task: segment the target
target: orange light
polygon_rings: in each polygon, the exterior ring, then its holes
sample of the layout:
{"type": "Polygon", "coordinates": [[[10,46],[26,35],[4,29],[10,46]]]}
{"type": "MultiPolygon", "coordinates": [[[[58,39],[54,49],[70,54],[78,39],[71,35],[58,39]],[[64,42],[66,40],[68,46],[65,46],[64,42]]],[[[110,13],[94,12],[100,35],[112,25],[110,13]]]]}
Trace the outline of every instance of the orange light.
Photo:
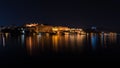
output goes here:
{"type": "Polygon", "coordinates": [[[37,26],[39,24],[26,24],[26,27],[30,27],[37,26]]]}

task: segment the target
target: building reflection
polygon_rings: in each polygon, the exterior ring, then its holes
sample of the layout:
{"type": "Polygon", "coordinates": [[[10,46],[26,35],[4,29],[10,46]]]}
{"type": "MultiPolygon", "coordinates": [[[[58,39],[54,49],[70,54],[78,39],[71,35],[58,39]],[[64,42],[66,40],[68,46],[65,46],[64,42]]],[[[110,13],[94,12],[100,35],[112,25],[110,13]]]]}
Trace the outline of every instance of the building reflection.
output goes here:
{"type": "Polygon", "coordinates": [[[75,51],[73,50],[75,50],[75,46],[76,42],[75,39],[75,35],[71,35],[69,39],[70,40],[69,44],[70,42],[70,46],[71,50],[75,51]]]}
{"type": "Polygon", "coordinates": [[[86,36],[87,35],[77,35],[77,40],[76,38],[77,43],[78,44],[76,45],[83,46],[86,36]]]}
{"type": "Polygon", "coordinates": [[[21,35],[21,44],[24,45],[25,39],[25,35],[21,35]]]}
{"type": "Polygon", "coordinates": [[[100,34],[100,40],[101,38],[100,42],[102,47],[104,48],[104,45],[106,45],[106,40],[105,42],[106,38],[106,35],[105,37],[103,33],[100,34]]]}
{"type": "Polygon", "coordinates": [[[1,36],[2,46],[5,47],[6,45],[6,41],[8,38],[9,33],[2,33],[1,36]]]}
{"type": "Polygon", "coordinates": [[[78,35],[77,38],[77,47],[78,45],[77,49],[80,51],[83,51],[83,49],[86,39],[85,41],[86,35],[78,35]],[[79,48],[80,48],[80,49],[79,50],[79,48]]]}
{"type": "MultiPolygon", "coordinates": [[[[102,33],[98,34],[94,33],[90,33],[90,38],[92,49],[96,49],[99,45],[99,47],[106,48],[110,47],[111,43],[112,45],[116,43],[117,39],[116,41],[117,37],[117,33],[102,33]]],[[[88,41],[90,40],[85,40],[88,41]]]]}
{"type": "Polygon", "coordinates": [[[51,46],[52,41],[51,43],[52,39],[51,41],[51,36],[48,35],[50,34],[44,34],[46,35],[41,35],[39,38],[39,43],[38,41],[39,45],[39,46],[42,52],[46,51],[45,50],[50,48],[51,46]]]}
{"type": "Polygon", "coordinates": [[[6,40],[5,42],[5,38],[6,37],[2,36],[3,46],[4,48],[5,46],[6,42],[5,44],[6,40]]]}
{"type": "Polygon", "coordinates": [[[53,35],[52,38],[53,49],[56,51],[58,51],[58,45],[59,47],[58,43],[59,39],[59,35],[53,35]]]}
{"type": "MultiPolygon", "coordinates": [[[[107,48],[109,44],[110,45],[116,43],[117,39],[117,33],[108,33],[110,34],[105,33],[103,34],[101,34],[101,43],[102,47],[103,47],[107,48]]],[[[110,47],[110,46],[109,45],[109,47],[110,47]]]]}
{"type": "Polygon", "coordinates": [[[27,51],[28,51],[31,56],[32,54],[32,48],[33,44],[32,37],[30,36],[26,38],[26,45],[27,51]]]}
{"type": "Polygon", "coordinates": [[[111,33],[109,34],[110,44],[112,43],[116,43],[117,39],[117,33],[111,33]]]}
{"type": "Polygon", "coordinates": [[[97,36],[99,35],[92,33],[91,34],[91,45],[93,50],[97,49],[96,48],[97,42],[98,37],[97,36]]]}
{"type": "MultiPolygon", "coordinates": [[[[65,48],[68,48],[70,44],[69,45],[69,40],[70,36],[69,35],[65,35],[64,38],[65,42],[64,40],[65,46],[65,48]]],[[[62,40],[60,40],[61,42],[62,44],[62,40]]]]}
{"type": "Polygon", "coordinates": [[[53,48],[56,52],[63,51],[81,51],[85,40],[85,36],[83,35],[63,35],[65,36],[59,35],[54,35],[52,36],[52,40],[53,44],[52,42],[53,48]]]}
{"type": "Polygon", "coordinates": [[[6,45],[7,41],[9,37],[9,33],[1,33],[0,36],[0,46],[1,44],[4,48],[6,45]]]}
{"type": "Polygon", "coordinates": [[[27,50],[29,53],[31,55],[37,51],[39,50],[39,52],[44,52],[44,50],[48,50],[48,49],[53,51],[56,52],[67,51],[65,52],[70,51],[74,51],[72,52],[77,51],[82,51],[83,49],[82,48],[84,44],[85,40],[85,35],[63,35],[65,36],[61,35],[49,35],[51,36],[47,35],[38,35],[34,36],[30,36],[26,37],[26,46],[27,50]]]}
{"type": "Polygon", "coordinates": [[[21,36],[23,42],[24,44],[24,38],[26,41],[26,46],[27,50],[31,55],[35,53],[40,53],[48,51],[49,53],[49,51],[58,52],[69,52],[67,51],[73,52],[77,52],[77,51],[81,52],[85,49],[82,48],[87,45],[88,45],[89,47],[90,45],[92,50],[96,50],[96,48],[98,48],[102,46],[102,49],[104,46],[104,48],[108,47],[108,43],[111,44],[115,43],[116,42],[116,38],[117,38],[116,34],[108,34],[110,35],[103,34],[99,34],[91,33],[88,35],[48,35],[50,34],[40,35],[42,34],[37,35],[27,36],[28,37],[21,36]],[[88,42],[89,41],[91,42],[88,42]]]}
{"type": "Polygon", "coordinates": [[[51,41],[50,40],[49,35],[44,35],[38,34],[40,35],[31,35],[26,37],[26,47],[29,54],[31,55],[39,53],[44,52],[44,50],[50,48],[51,45],[50,44],[51,41]],[[48,45],[49,45],[49,46],[48,47],[48,45]]]}

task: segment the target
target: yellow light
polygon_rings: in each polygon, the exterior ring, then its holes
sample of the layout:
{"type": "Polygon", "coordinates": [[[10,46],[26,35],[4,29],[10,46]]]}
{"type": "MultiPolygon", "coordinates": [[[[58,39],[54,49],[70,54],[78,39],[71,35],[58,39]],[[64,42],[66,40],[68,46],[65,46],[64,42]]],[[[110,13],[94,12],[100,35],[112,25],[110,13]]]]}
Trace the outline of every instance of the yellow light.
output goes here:
{"type": "Polygon", "coordinates": [[[53,31],[58,31],[58,28],[52,28],[53,31]]]}
{"type": "Polygon", "coordinates": [[[78,29],[81,31],[83,31],[83,29],[78,29]]]}

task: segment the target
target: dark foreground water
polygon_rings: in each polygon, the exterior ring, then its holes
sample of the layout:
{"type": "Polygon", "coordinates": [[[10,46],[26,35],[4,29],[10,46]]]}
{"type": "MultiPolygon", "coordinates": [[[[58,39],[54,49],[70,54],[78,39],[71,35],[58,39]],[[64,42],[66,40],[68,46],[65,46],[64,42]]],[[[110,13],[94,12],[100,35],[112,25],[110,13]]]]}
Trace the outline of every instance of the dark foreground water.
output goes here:
{"type": "Polygon", "coordinates": [[[12,36],[6,33],[7,34],[1,35],[0,36],[0,64],[31,64],[38,63],[36,64],[42,63],[59,62],[59,61],[62,62],[68,61],[73,62],[78,61],[82,62],[83,61],[120,61],[120,36],[119,36],[115,34],[106,35],[100,34],[94,34],[92,33],[88,35],[51,35],[47,34],[43,35],[26,35],[12,36]]]}

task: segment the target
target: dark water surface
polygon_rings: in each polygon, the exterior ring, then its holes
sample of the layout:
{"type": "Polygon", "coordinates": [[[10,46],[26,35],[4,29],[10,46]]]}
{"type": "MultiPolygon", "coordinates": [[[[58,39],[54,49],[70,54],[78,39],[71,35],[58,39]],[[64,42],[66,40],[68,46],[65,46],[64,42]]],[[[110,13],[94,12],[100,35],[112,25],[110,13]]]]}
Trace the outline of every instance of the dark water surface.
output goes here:
{"type": "Polygon", "coordinates": [[[53,61],[89,61],[120,61],[120,36],[116,34],[109,34],[111,35],[104,34],[106,35],[100,34],[96,34],[92,33],[88,35],[51,35],[47,34],[41,35],[28,35],[10,36],[12,35],[5,33],[7,34],[2,35],[1,33],[0,38],[0,63],[3,64],[13,64],[20,63],[24,64],[26,63],[30,64],[35,63],[45,63],[53,61]]]}

